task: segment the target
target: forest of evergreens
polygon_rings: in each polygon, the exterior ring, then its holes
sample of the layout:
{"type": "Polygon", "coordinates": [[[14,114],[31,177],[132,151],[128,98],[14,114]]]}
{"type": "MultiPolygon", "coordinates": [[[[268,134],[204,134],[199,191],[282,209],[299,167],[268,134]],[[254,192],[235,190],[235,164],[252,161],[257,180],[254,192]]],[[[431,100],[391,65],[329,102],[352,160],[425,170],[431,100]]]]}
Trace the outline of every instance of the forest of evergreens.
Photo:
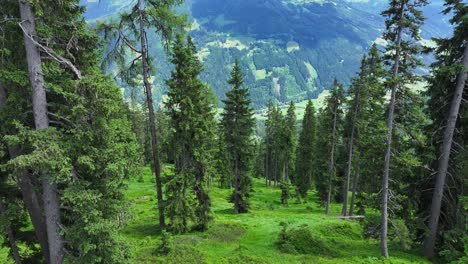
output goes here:
{"type": "Polygon", "coordinates": [[[107,20],[89,24],[83,17],[85,9],[78,0],[0,0],[0,227],[2,231],[0,261],[7,263],[290,263],[409,263],[413,262],[468,263],[468,99],[467,86],[468,56],[468,3],[462,0],[446,0],[444,14],[454,28],[450,38],[433,38],[436,45],[430,48],[421,45],[420,29],[425,19],[422,9],[428,0],[391,0],[382,15],[385,19],[384,46],[370,45],[349,88],[337,75],[322,106],[307,100],[304,115],[298,116],[295,102],[288,105],[267,104],[265,121],[256,120],[248,86],[244,85],[246,69],[236,59],[229,76],[217,76],[229,90],[220,102],[210,86],[200,79],[205,67],[199,59],[196,43],[187,30],[189,17],[177,10],[184,0],[136,0],[129,10],[107,20]],[[150,55],[155,45],[163,45],[173,67],[169,78],[163,81],[169,90],[161,102],[153,99],[159,87],[153,84],[159,70],[152,62],[161,59],[150,55]],[[422,65],[421,54],[430,54],[434,59],[432,65],[422,65]],[[160,35],[161,43],[152,43],[147,36],[151,32],[160,35]],[[145,103],[138,103],[138,90],[144,90],[145,103]],[[129,98],[124,98],[121,86],[126,87],[129,98]],[[427,75],[421,75],[421,67],[429,70],[427,75]]]}

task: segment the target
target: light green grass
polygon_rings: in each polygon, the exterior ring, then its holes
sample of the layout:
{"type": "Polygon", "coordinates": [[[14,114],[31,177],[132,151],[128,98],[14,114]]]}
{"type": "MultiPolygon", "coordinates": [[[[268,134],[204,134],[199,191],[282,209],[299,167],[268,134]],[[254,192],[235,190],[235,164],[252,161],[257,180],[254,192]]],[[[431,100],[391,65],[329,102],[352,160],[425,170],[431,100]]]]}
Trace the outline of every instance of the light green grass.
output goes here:
{"type": "MultiPolygon", "coordinates": [[[[390,250],[391,258],[384,261],[379,256],[379,243],[375,240],[368,240],[361,237],[361,227],[357,222],[339,220],[335,218],[341,209],[339,204],[333,204],[330,216],[324,215],[324,208],[319,206],[315,193],[310,194],[308,203],[297,203],[291,200],[289,206],[285,207],[280,204],[280,190],[271,187],[266,188],[263,180],[254,179],[254,191],[251,201],[251,213],[238,215],[233,213],[232,206],[226,199],[231,191],[214,187],[210,192],[212,200],[214,221],[211,230],[204,233],[196,232],[172,237],[177,248],[183,245],[192,249],[204,260],[202,261],[187,257],[194,263],[329,263],[424,263],[423,259],[418,256],[416,252],[406,252],[398,248],[396,244],[391,244],[390,250]],[[308,225],[312,233],[332,246],[334,258],[324,255],[294,255],[281,253],[275,244],[281,229],[280,222],[286,222],[293,226],[304,224],[308,225]],[[230,226],[241,231],[238,235],[232,237],[227,234],[216,234],[222,232],[223,226],[230,226]],[[228,241],[216,239],[216,235],[228,237],[228,241]],[[340,231],[344,225],[346,232],[340,231]]],[[[130,181],[126,196],[131,206],[130,211],[134,217],[121,232],[125,240],[132,245],[133,257],[131,263],[165,263],[180,262],[183,257],[179,255],[186,250],[167,256],[161,256],[156,253],[156,249],[160,241],[160,235],[157,229],[157,222],[154,181],[149,169],[144,169],[143,174],[143,183],[136,180],[130,181]]]]}

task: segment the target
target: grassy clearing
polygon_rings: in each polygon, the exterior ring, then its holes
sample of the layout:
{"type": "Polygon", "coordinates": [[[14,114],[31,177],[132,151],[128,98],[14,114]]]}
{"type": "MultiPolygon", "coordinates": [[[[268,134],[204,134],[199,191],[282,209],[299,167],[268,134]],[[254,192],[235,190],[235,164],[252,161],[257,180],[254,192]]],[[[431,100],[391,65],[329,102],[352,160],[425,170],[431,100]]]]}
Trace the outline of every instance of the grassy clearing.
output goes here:
{"type": "Polygon", "coordinates": [[[213,188],[210,193],[213,204],[214,222],[210,230],[204,233],[196,232],[173,237],[175,250],[167,256],[160,256],[155,252],[160,242],[160,234],[157,230],[157,220],[155,202],[154,180],[150,172],[147,168],[143,173],[143,181],[132,180],[126,193],[126,197],[131,205],[130,212],[133,218],[121,232],[124,239],[132,245],[133,256],[132,263],[424,263],[423,259],[418,256],[417,252],[403,251],[395,244],[391,244],[390,251],[392,258],[384,261],[379,256],[379,241],[363,239],[361,226],[356,222],[339,220],[332,217],[338,214],[341,208],[339,204],[333,204],[331,216],[324,216],[324,208],[320,207],[315,193],[310,193],[309,202],[302,205],[291,200],[289,206],[285,207],[280,204],[280,190],[272,188],[265,188],[263,180],[254,180],[254,192],[251,201],[252,208],[251,213],[240,215],[233,214],[232,207],[226,199],[231,191],[217,188],[213,188]],[[282,229],[281,223],[286,224],[292,228],[306,228],[311,235],[301,235],[305,232],[296,232],[294,239],[303,244],[299,251],[294,254],[282,253],[277,243],[279,235],[282,229]]]}

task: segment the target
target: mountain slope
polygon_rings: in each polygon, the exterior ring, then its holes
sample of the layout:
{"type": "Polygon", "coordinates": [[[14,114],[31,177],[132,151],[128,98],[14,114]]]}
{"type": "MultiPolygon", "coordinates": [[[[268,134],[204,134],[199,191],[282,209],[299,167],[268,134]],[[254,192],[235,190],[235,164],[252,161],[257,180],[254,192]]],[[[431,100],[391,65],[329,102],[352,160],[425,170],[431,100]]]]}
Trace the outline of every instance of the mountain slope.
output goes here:
{"type": "MultiPolygon", "coordinates": [[[[375,40],[380,36],[384,28],[384,20],[379,14],[388,1],[344,0],[192,0],[185,3],[181,10],[190,14],[193,23],[191,32],[199,48],[199,58],[204,62],[205,70],[202,78],[211,85],[218,98],[224,98],[224,94],[229,88],[226,81],[235,57],[239,58],[246,74],[246,86],[251,89],[251,97],[256,108],[263,108],[269,100],[284,102],[291,100],[298,101],[316,97],[325,89],[329,88],[334,78],[347,84],[358,69],[361,57],[375,40]]],[[[87,18],[91,20],[110,16],[120,10],[127,8],[132,0],[87,2],[88,9],[87,18]]],[[[423,36],[438,36],[448,31],[446,21],[441,20],[438,14],[441,10],[440,1],[426,8],[427,13],[434,17],[423,30],[423,36]]],[[[158,45],[153,45],[152,52],[160,62],[155,82],[162,89],[155,95],[159,98],[164,94],[164,81],[169,75],[171,66],[164,62],[164,53],[158,45]]],[[[157,36],[152,36],[152,44],[158,43],[157,36]]]]}

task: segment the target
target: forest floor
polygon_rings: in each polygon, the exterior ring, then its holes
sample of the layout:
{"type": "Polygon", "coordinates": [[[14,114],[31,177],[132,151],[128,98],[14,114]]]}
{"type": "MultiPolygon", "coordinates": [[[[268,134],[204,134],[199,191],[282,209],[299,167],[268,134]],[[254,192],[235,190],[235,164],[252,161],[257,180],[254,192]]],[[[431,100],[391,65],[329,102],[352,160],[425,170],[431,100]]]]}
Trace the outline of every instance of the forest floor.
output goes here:
{"type": "Polygon", "coordinates": [[[280,202],[281,191],[274,187],[265,187],[264,180],[254,179],[253,184],[254,191],[251,200],[251,211],[246,214],[237,215],[233,213],[232,205],[226,200],[231,191],[215,187],[209,192],[212,199],[214,221],[210,228],[207,232],[194,232],[173,237],[174,248],[171,254],[165,256],[157,253],[161,235],[158,231],[154,181],[149,169],[144,169],[142,179],[129,181],[126,196],[131,205],[129,214],[133,217],[121,232],[122,236],[132,247],[132,263],[279,263],[427,263],[418,254],[418,250],[406,251],[401,249],[397,243],[390,243],[390,260],[384,260],[379,257],[379,240],[362,238],[362,227],[357,220],[340,220],[335,218],[341,210],[341,204],[333,204],[329,216],[324,215],[324,208],[319,205],[316,194],[311,192],[308,203],[298,203],[294,200],[290,201],[289,206],[283,206],[280,202]],[[300,226],[307,225],[314,237],[320,241],[318,248],[312,249],[310,254],[286,254],[281,252],[276,244],[281,230],[280,222],[284,222],[291,226],[300,226]]]}

